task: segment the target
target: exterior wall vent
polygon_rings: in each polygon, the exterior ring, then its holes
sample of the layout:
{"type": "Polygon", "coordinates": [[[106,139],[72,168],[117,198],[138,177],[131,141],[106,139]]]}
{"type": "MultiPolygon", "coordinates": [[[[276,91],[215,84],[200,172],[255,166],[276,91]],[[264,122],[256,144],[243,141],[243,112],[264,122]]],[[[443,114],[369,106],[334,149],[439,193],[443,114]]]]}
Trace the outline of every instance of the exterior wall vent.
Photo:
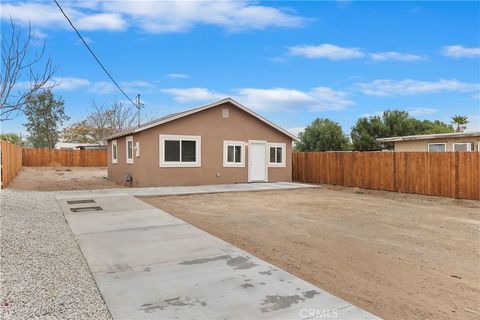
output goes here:
{"type": "Polygon", "coordinates": [[[227,108],[223,108],[222,111],[222,117],[225,118],[229,118],[229,109],[227,108]]]}

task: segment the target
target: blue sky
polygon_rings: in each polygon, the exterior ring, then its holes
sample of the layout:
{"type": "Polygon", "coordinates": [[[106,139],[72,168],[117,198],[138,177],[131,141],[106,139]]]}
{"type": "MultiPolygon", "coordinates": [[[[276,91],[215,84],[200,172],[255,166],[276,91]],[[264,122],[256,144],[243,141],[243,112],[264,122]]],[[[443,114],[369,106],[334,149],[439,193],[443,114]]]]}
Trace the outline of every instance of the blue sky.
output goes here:
{"type": "MultiPolygon", "coordinates": [[[[470,119],[469,130],[480,130],[480,2],[361,2],[353,1],[317,2],[183,1],[60,1],[67,13],[112,74],[132,98],[140,93],[145,104],[144,115],[154,117],[196,106],[229,96],[295,133],[319,116],[339,122],[348,134],[358,117],[376,114],[390,108],[407,110],[419,119],[436,119],[448,121],[453,114],[467,115],[470,119]]],[[[7,31],[9,16],[21,27],[29,22],[36,33],[36,44],[47,40],[47,51],[59,68],[56,76],[64,80],[54,91],[63,98],[72,123],[83,118],[91,107],[91,100],[100,103],[124,99],[95,62],[51,1],[1,1],[2,34],[7,31]]],[[[24,132],[24,118],[2,123],[2,132],[24,132]]]]}

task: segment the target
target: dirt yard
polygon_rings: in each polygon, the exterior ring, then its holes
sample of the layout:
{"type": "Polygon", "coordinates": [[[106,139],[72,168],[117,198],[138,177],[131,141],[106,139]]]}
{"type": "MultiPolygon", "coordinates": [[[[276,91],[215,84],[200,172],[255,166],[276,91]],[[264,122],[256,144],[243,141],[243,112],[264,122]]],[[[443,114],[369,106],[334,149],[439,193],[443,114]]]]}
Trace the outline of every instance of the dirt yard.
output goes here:
{"type": "Polygon", "coordinates": [[[9,185],[8,188],[21,190],[36,191],[49,191],[72,190],[104,189],[109,188],[119,188],[120,186],[105,179],[107,176],[107,172],[106,168],[98,167],[23,167],[21,171],[9,185]]]}
{"type": "Polygon", "coordinates": [[[267,261],[381,317],[388,319],[480,319],[480,234],[480,202],[350,189],[329,187],[329,188],[286,191],[272,191],[160,197],[144,197],[143,200],[160,208],[267,261]]]}

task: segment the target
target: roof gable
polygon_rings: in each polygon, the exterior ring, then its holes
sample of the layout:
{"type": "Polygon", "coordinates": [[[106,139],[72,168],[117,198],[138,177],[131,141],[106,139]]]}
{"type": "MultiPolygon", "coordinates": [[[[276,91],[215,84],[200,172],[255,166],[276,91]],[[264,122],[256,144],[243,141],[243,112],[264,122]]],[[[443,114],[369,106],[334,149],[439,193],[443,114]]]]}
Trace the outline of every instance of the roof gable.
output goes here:
{"type": "Polygon", "coordinates": [[[236,101],[229,97],[224,99],[205,105],[195,108],[181,112],[171,114],[149,122],[139,127],[130,129],[126,131],[115,134],[106,139],[109,140],[143,131],[160,125],[166,123],[191,115],[214,107],[218,106],[225,103],[229,103],[238,108],[242,110],[280,132],[293,139],[294,140],[298,141],[297,137],[291,133],[272,122],[254,112],[236,101]]]}

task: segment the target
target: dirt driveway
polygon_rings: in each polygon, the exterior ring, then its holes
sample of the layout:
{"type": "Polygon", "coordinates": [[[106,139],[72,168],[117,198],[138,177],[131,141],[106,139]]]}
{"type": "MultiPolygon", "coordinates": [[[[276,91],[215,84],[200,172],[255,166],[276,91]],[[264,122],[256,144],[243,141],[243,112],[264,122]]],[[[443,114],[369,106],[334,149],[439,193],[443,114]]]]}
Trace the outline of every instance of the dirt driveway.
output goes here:
{"type": "Polygon", "coordinates": [[[9,185],[8,187],[12,189],[34,191],[50,191],[73,190],[83,190],[98,189],[117,188],[122,187],[105,179],[107,176],[107,169],[103,167],[24,167],[9,185]]]}
{"type": "Polygon", "coordinates": [[[143,200],[164,210],[263,259],[377,315],[389,319],[424,319],[428,318],[445,319],[478,319],[480,314],[479,302],[480,260],[480,202],[349,189],[332,188],[233,193],[163,197],[144,197],[143,200]]]}

